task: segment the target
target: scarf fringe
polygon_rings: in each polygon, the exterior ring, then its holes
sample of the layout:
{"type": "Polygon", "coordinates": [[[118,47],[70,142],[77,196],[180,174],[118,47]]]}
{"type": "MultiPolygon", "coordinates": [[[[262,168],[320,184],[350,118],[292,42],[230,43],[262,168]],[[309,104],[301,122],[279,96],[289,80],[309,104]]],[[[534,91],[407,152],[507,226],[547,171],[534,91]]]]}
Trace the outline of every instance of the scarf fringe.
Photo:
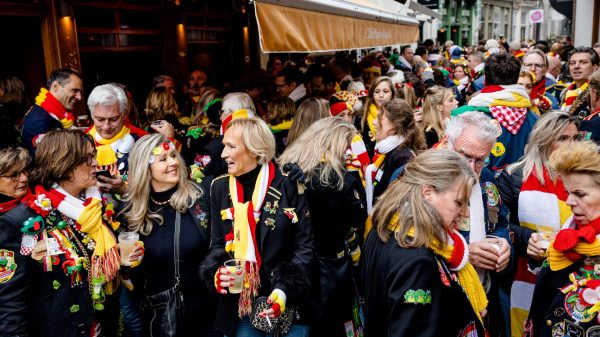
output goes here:
{"type": "Polygon", "coordinates": [[[91,268],[92,277],[100,279],[104,276],[105,282],[109,282],[113,280],[118,274],[119,269],[120,265],[120,257],[116,246],[107,251],[103,257],[94,254],[92,263],[91,268]]]}
{"type": "Polygon", "coordinates": [[[246,261],[246,272],[244,276],[244,287],[240,295],[238,306],[238,314],[240,318],[250,315],[252,308],[252,302],[254,298],[258,296],[258,290],[261,285],[260,282],[259,268],[257,264],[258,263],[246,261]]]}

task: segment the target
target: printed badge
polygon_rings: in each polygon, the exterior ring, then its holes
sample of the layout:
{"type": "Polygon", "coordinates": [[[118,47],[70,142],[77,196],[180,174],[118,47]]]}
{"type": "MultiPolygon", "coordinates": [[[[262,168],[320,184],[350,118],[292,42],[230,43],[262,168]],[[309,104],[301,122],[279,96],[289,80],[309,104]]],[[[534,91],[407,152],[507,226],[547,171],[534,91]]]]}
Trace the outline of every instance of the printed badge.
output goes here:
{"type": "Polygon", "coordinates": [[[9,250],[0,249],[0,284],[6,283],[14,276],[17,266],[14,259],[14,252],[9,250]]]}

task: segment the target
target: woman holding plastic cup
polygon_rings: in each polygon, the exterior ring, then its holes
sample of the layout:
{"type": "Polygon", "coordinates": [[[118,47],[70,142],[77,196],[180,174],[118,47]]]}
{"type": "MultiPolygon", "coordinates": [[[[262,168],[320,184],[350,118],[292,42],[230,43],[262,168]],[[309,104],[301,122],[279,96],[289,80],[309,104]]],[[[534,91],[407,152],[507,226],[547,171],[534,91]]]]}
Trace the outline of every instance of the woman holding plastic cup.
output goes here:
{"type": "Polygon", "coordinates": [[[536,123],[531,133],[522,158],[517,162],[507,167],[497,179],[503,204],[510,209],[510,229],[513,234],[513,244],[517,257],[515,277],[511,287],[511,330],[520,336],[523,329],[523,323],[527,317],[531,301],[531,294],[535,285],[536,275],[529,270],[535,270],[545,258],[550,239],[572,213],[566,205],[567,193],[560,177],[550,168],[549,161],[550,155],[562,145],[569,146],[570,142],[579,139],[578,118],[563,112],[551,111],[544,114],[536,123]]]}
{"type": "MultiPolygon", "coordinates": [[[[210,238],[207,198],[205,190],[188,180],[186,167],[182,158],[172,142],[159,133],[142,137],[135,144],[129,156],[129,193],[123,215],[131,231],[139,235],[139,239],[144,243],[144,257],[139,265],[131,270],[134,288],[143,294],[142,328],[145,335],[164,336],[189,336],[196,335],[207,336],[213,333],[214,306],[209,293],[198,276],[198,269],[209,248],[210,238]],[[175,303],[180,304],[183,297],[183,305],[178,305],[174,311],[169,310],[171,304],[175,303]]],[[[135,238],[126,238],[133,233],[122,233],[120,237],[130,244],[135,238]]],[[[121,251],[126,251],[125,247],[121,246],[121,251]]]]}
{"type": "Polygon", "coordinates": [[[554,152],[550,158],[550,166],[562,179],[567,195],[566,203],[574,214],[558,232],[555,239],[549,245],[547,262],[542,265],[533,294],[533,299],[528,319],[525,323],[525,336],[544,336],[571,335],[592,336],[594,331],[598,330],[598,313],[600,306],[600,241],[597,237],[600,233],[600,157],[596,143],[586,141],[563,146],[554,152]]]}
{"type": "Polygon", "coordinates": [[[256,329],[259,324],[266,326],[283,325],[286,317],[291,318],[291,326],[287,336],[308,336],[310,328],[304,323],[310,319],[315,310],[307,310],[314,250],[311,227],[307,217],[307,208],[303,196],[299,193],[298,185],[282,174],[272,161],[275,153],[275,140],[266,123],[255,118],[233,120],[229,123],[223,138],[224,149],[222,155],[227,164],[228,174],[215,179],[211,186],[212,248],[201,269],[204,278],[220,295],[216,321],[217,328],[227,336],[267,336],[266,332],[256,329]],[[239,294],[235,294],[236,279],[241,273],[244,278],[244,286],[239,294]],[[232,269],[232,258],[241,262],[243,269],[232,269]]]}
{"type": "Polygon", "coordinates": [[[0,217],[0,315],[0,334],[14,336],[69,336],[92,335],[100,329],[107,336],[116,336],[119,320],[118,302],[113,294],[119,284],[119,253],[116,239],[111,230],[115,224],[104,200],[96,186],[96,152],[93,139],[81,131],[67,130],[58,130],[46,133],[39,144],[35,156],[36,167],[29,176],[34,186],[33,195],[0,217]]]}

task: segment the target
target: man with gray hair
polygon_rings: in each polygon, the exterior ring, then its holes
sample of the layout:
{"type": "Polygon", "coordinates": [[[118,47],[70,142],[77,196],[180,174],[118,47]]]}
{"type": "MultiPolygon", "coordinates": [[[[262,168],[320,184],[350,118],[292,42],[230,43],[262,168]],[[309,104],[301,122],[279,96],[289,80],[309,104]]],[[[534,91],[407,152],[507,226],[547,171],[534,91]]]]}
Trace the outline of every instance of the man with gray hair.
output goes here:
{"type": "MultiPolygon", "coordinates": [[[[120,194],[126,193],[127,186],[125,183],[128,170],[128,155],[136,140],[148,133],[132,125],[126,120],[128,101],[124,90],[115,84],[104,84],[94,88],[88,98],[87,104],[94,124],[86,132],[94,138],[98,155],[99,172],[106,172],[98,174],[98,188],[105,192],[114,192],[120,194]]],[[[151,128],[169,138],[174,136],[173,126],[164,120],[159,124],[152,124],[151,128]]]]}
{"type": "Polygon", "coordinates": [[[484,288],[488,289],[488,297],[490,302],[488,306],[489,328],[492,335],[503,335],[499,332],[504,331],[504,335],[510,335],[509,320],[509,313],[510,305],[508,298],[510,286],[506,289],[500,286],[500,277],[510,271],[509,264],[512,259],[512,246],[510,242],[508,227],[508,211],[501,201],[494,175],[491,170],[485,167],[487,159],[496,141],[497,129],[492,119],[479,111],[469,111],[452,118],[448,123],[446,129],[446,136],[441,145],[447,149],[455,151],[467,160],[479,182],[474,184],[472,189],[469,206],[470,217],[459,224],[458,229],[469,245],[469,261],[476,269],[484,288]]]}

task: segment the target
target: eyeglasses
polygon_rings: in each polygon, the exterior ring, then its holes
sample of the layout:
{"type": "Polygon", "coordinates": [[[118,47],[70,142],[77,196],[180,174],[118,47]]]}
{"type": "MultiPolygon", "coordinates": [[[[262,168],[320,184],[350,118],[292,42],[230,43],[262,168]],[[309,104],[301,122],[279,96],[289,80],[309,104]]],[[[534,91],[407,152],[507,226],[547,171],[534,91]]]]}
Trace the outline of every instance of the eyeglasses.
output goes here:
{"type": "Polygon", "coordinates": [[[524,67],[529,69],[533,68],[537,68],[540,69],[545,67],[545,65],[543,64],[532,63],[528,63],[523,65],[524,67]]]}
{"type": "Polygon", "coordinates": [[[279,89],[283,88],[283,87],[288,85],[288,83],[285,83],[281,84],[276,84],[277,89],[279,89]]]}
{"type": "Polygon", "coordinates": [[[483,157],[476,157],[466,153],[461,149],[457,149],[448,136],[448,142],[457,153],[467,160],[468,164],[473,163],[475,167],[479,168],[483,167],[487,160],[489,156],[490,155],[487,155],[483,157]]]}
{"type": "Polygon", "coordinates": [[[25,170],[19,171],[12,174],[11,175],[1,176],[0,177],[7,178],[11,180],[13,182],[17,182],[20,178],[22,174],[26,174],[24,175],[28,176],[28,172],[25,168],[25,170]]]}
{"type": "Polygon", "coordinates": [[[85,161],[86,165],[88,166],[92,166],[93,162],[96,160],[97,152],[96,150],[93,151],[95,152],[86,154],[85,161]]]}

